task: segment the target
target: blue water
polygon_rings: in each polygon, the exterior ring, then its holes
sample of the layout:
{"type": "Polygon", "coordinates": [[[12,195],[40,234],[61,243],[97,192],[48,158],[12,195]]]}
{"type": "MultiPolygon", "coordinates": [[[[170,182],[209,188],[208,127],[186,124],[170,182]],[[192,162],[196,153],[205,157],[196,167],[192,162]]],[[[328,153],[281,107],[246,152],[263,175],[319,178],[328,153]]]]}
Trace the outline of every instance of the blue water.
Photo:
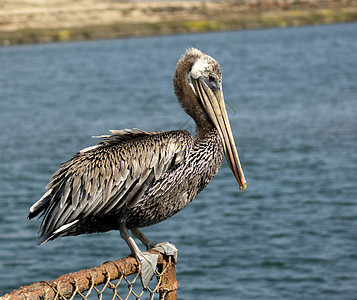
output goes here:
{"type": "Polygon", "coordinates": [[[128,255],[129,251],[117,232],[58,239],[38,248],[36,241],[39,222],[26,220],[28,209],[43,193],[51,174],[77,151],[95,143],[91,136],[107,133],[109,129],[138,128],[145,130],[193,129],[193,124],[177,103],[172,89],[172,76],[178,59],[187,47],[195,46],[214,57],[220,62],[224,78],[224,92],[233,130],[248,184],[247,190],[241,193],[226,162],[213,182],[186,208],[172,219],[143,230],[154,242],[170,241],[180,249],[177,270],[180,299],[357,299],[357,289],[357,52],[357,23],[351,24],[157,37],[0,48],[0,267],[0,295],[13,289],[41,280],[52,280],[63,274],[98,265],[108,260],[114,260],[128,255]]]}

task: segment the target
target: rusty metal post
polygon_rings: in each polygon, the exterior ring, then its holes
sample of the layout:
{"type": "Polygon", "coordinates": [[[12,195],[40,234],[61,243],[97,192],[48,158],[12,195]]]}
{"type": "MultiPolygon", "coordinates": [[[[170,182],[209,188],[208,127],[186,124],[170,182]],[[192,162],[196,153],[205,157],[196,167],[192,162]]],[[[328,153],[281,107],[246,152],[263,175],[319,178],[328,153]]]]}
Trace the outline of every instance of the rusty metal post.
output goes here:
{"type": "Polygon", "coordinates": [[[177,290],[178,286],[176,278],[176,266],[173,260],[172,256],[167,257],[166,255],[163,255],[162,259],[159,259],[158,264],[158,270],[161,275],[161,286],[160,284],[159,290],[160,300],[176,300],[177,298],[177,290]]]}
{"type": "MultiPolygon", "coordinates": [[[[42,300],[65,299],[72,298],[77,294],[87,291],[95,286],[108,282],[110,280],[114,280],[122,276],[137,273],[139,269],[138,263],[134,257],[128,257],[115,261],[107,262],[97,267],[79,271],[74,273],[63,275],[56,279],[48,282],[46,281],[35,283],[29,286],[25,286],[6,294],[0,298],[0,300],[42,300]]],[[[152,253],[159,254],[158,264],[158,268],[160,272],[161,282],[158,292],[160,293],[160,299],[171,300],[176,299],[176,292],[177,286],[175,268],[172,258],[167,256],[163,257],[161,253],[151,250],[152,253]]]]}
{"type": "Polygon", "coordinates": [[[0,300],[41,300],[45,299],[46,300],[70,298],[77,294],[77,293],[86,291],[92,287],[105,283],[109,278],[115,280],[124,274],[129,275],[138,272],[138,263],[134,257],[127,257],[116,261],[109,261],[97,267],[83,270],[73,273],[63,275],[56,279],[51,281],[44,281],[35,283],[29,286],[25,286],[4,295],[0,300]]]}

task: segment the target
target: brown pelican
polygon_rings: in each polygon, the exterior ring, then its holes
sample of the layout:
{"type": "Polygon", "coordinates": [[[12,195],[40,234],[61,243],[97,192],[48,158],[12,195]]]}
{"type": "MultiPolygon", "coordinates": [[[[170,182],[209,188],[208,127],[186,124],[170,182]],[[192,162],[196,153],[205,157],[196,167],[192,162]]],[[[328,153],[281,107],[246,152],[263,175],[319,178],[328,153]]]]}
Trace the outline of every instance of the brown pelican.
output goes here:
{"type": "MultiPolygon", "coordinates": [[[[189,132],[182,130],[163,132],[147,132],[136,129],[132,130],[113,130],[111,135],[101,136],[103,140],[95,146],[81,150],[70,160],[62,164],[52,177],[46,188],[47,192],[30,208],[29,219],[42,213],[43,218],[39,230],[41,244],[58,237],[119,230],[123,238],[142,267],[141,280],[145,288],[153,276],[156,265],[157,256],[147,252],[141,252],[128,230],[149,249],[155,246],[139,229],[162,221],[172,216],[184,208],[213,178],[220,168],[224,154],[241,190],[246,189],[246,183],[240,163],[227,114],[222,91],[222,77],[220,67],[216,60],[194,48],[189,48],[178,62],[173,81],[176,96],[187,114],[193,118],[197,127],[196,137],[192,137],[189,132]]],[[[167,243],[159,244],[158,249],[175,255],[175,247],[167,243]]]]}

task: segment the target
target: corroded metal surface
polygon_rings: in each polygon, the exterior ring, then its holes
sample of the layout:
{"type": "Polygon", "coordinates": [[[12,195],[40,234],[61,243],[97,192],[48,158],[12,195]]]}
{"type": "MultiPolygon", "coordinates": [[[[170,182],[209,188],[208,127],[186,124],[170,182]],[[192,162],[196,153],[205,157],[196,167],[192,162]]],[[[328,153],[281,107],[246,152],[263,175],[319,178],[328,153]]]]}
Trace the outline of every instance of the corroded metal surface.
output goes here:
{"type": "Polygon", "coordinates": [[[163,275],[161,284],[159,288],[160,295],[160,299],[170,300],[174,300],[177,299],[177,292],[178,286],[176,276],[176,266],[172,259],[172,257],[168,257],[164,255],[164,258],[162,262],[158,267],[159,268],[159,272],[163,275]]]}
{"type": "MultiPolygon", "coordinates": [[[[89,269],[80,270],[80,271],[63,275],[52,281],[41,281],[28,286],[24,286],[0,297],[1,300],[37,300],[64,299],[72,298],[76,295],[80,295],[85,299],[89,292],[93,291],[99,293],[94,287],[102,284],[106,287],[110,287],[112,289],[117,287],[110,280],[122,279],[126,276],[140,272],[138,264],[135,258],[131,256],[114,261],[108,261],[99,266],[89,269]]],[[[176,292],[177,286],[175,270],[175,266],[170,257],[164,256],[156,251],[149,251],[159,255],[158,266],[158,283],[155,289],[149,291],[152,295],[156,292],[160,292],[160,299],[171,300],[176,298],[176,292]]],[[[141,296],[144,292],[142,290],[141,296]]]]}

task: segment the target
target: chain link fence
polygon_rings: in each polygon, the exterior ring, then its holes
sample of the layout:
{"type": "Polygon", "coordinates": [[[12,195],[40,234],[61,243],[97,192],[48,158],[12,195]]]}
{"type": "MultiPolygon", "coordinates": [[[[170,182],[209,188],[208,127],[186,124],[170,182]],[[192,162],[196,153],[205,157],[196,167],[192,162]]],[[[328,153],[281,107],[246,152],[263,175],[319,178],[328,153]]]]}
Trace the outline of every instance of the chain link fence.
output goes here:
{"type": "Polygon", "coordinates": [[[149,299],[172,300],[177,299],[177,292],[176,269],[172,256],[167,256],[152,250],[150,252],[159,255],[158,264],[156,274],[146,290],[143,289],[139,278],[140,272],[140,266],[134,257],[123,258],[116,261],[110,261],[96,267],[89,269],[81,270],[77,272],[63,275],[56,279],[51,281],[41,281],[28,286],[22,287],[0,297],[0,300],[46,300],[83,299],[88,300],[101,299],[149,299]]]}

